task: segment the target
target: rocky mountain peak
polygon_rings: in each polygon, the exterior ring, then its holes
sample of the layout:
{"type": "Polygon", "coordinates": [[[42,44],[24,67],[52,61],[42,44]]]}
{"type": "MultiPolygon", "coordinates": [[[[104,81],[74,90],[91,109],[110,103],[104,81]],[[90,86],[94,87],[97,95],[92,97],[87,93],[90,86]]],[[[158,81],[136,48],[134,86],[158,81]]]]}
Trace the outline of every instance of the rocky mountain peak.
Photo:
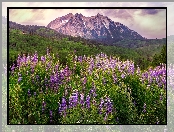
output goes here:
{"type": "Polygon", "coordinates": [[[95,16],[99,17],[103,17],[104,16],[99,13],[95,16]]]}
{"type": "Polygon", "coordinates": [[[103,15],[99,13],[94,16],[88,17],[83,16],[81,13],[77,13],[74,15],[71,13],[70,13],[66,15],[58,18],[50,22],[47,26],[49,28],[55,29],[57,31],[64,34],[74,36],[79,36],[88,39],[93,39],[101,41],[105,41],[106,43],[111,44],[118,41],[125,39],[143,39],[143,37],[136,32],[130,29],[126,26],[118,22],[115,22],[106,16],[103,16],[103,15]]]}

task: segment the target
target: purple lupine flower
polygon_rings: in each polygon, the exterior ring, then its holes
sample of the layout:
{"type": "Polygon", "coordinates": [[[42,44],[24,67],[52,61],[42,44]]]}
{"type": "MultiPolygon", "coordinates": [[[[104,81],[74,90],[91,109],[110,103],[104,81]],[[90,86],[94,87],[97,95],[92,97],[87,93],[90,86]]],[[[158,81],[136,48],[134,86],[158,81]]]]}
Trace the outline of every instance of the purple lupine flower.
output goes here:
{"type": "Polygon", "coordinates": [[[117,116],[116,121],[119,122],[119,118],[117,116]]]}
{"type": "Polygon", "coordinates": [[[17,65],[19,67],[20,67],[21,59],[21,57],[18,53],[17,65]]]}
{"type": "Polygon", "coordinates": [[[148,78],[148,72],[146,72],[143,74],[146,79],[148,78]]]}
{"type": "Polygon", "coordinates": [[[21,73],[18,73],[18,76],[21,77],[21,73]]]}
{"type": "Polygon", "coordinates": [[[31,57],[28,55],[26,59],[27,61],[27,62],[31,60],[31,57]]]}
{"type": "Polygon", "coordinates": [[[55,71],[57,72],[59,67],[58,63],[56,66],[55,64],[55,71]]]}
{"type": "Polygon", "coordinates": [[[60,79],[63,80],[65,76],[64,77],[64,72],[65,71],[61,70],[59,76],[60,79]]]}
{"type": "Polygon", "coordinates": [[[34,67],[31,68],[31,72],[33,75],[34,71],[34,67]]]}
{"type": "Polygon", "coordinates": [[[42,104],[42,114],[44,111],[46,106],[46,102],[43,101],[42,104]]]}
{"type": "Polygon", "coordinates": [[[21,57],[21,62],[25,64],[26,64],[27,60],[26,56],[25,55],[24,53],[22,59],[21,57]]]}
{"type": "Polygon", "coordinates": [[[50,69],[51,67],[51,63],[49,61],[46,66],[46,68],[50,69]]]}
{"type": "Polygon", "coordinates": [[[113,108],[112,102],[111,102],[110,98],[107,98],[107,105],[106,103],[107,109],[107,114],[111,113],[113,108]]]}
{"type": "Polygon", "coordinates": [[[50,77],[50,82],[53,83],[55,82],[54,77],[52,74],[50,77]]]}
{"type": "Polygon", "coordinates": [[[128,69],[128,72],[132,74],[134,74],[134,71],[135,69],[133,64],[131,64],[128,69]]]}
{"type": "Polygon", "coordinates": [[[115,84],[117,81],[117,79],[115,75],[112,76],[113,78],[115,84]]]}
{"type": "Polygon", "coordinates": [[[92,95],[94,97],[98,96],[96,95],[96,91],[94,83],[93,82],[93,87],[90,91],[90,95],[92,95]]]}
{"type": "Polygon", "coordinates": [[[65,89],[64,94],[66,97],[68,94],[68,89],[65,89]]]}
{"type": "Polygon", "coordinates": [[[87,80],[86,76],[85,78],[84,76],[83,85],[85,85],[87,81],[87,80]]]}
{"type": "Polygon", "coordinates": [[[53,115],[52,110],[50,110],[50,122],[51,124],[52,120],[53,115]]]}
{"type": "Polygon", "coordinates": [[[28,96],[30,97],[31,96],[30,89],[28,89],[28,96]]]}
{"type": "Polygon", "coordinates": [[[78,59],[78,60],[81,64],[83,58],[81,57],[83,56],[79,56],[78,59]]]}
{"type": "Polygon", "coordinates": [[[86,100],[86,106],[89,110],[90,106],[90,95],[87,95],[86,100]]]}
{"type": "Polygon", "coordinates": [[[160,95],[160,100],[162,100],[162,95],[160,95]]]}
{"type": "Polygon", "coordinates": [[[66,112],[67,106],[65,97],[62,97],[62,102],[63,103],[59,104],[59,112],[60,114],[64,113],[64,116],[66,116],[66,112]]]}
{"type": "Polygon", "coordinates": [[[136,101],[134,99],[134,102],[133,102],[136,107],[136,101]]]}
{"type": "Polygon", "coordinates": [[[139,66],[137,64],[137,69],[136,73],[139,75],[141,72],[139,66]]]}
{"type": "Polygon", "coordinates": [[[61,72],[65,75],[64,76],[68,77],[70,75],[70,71],[67,65],[66,65],[65,69],[61,72]]]}
{"type": "Polygon", "coordinates": [[[34,96],[36,96],[36,92],[34,92],[34,96]]]}
{"type": "Polygon", "coordinates": [[[84,105],[84,94],[82,92],[80,95],[80,103],[83,107],[84,105]]]}
{"type": "Polygon", "coordinates": [[[37,82],[39,79],[39,75],[36,75],[37,82]]]}
{"type": "Polygon", "coordinates": [[[36,51],[32,59],[32,63],[33,62],[37,63],[38,61],[38,56],[37,51],[36,51]]]}
{"type": "Polygon", "coordinates": [[[32,78],[32,83],[35,84],[34,78],[33,80],[32,78]]]}
{"type": "Polygon", "coordinates": [[[166,84],[166,78],[164,76],[162,79],[162,82],[165,86],[166,84]]]}
{"type": "Polygon", "coordinates": [[[77,105],[78,101],[78,92],[77,91],[73,93],[72,94],[69,100],[69,105],[70,103],[69,108],[75,107],[77,105]]]}
{"type": "Polygon", "coordinates": [[[22,78],[23,77],[19,77],[18,79],[18,83],[21,82],[22,78]]]}
{"type": "Polygon", "coordinates": [[[94,62],[93,58],[91,58],[90,63],[90,65],[88,69],[88,72],[91,74],[94,67],[94,62]]]}
{"type": "Polygon", "coordinates": [[[145,114],[146,110],[146,103],[144,103],[143,109],[144,107],[143,111],[145,114]]]}
{"type": "Polygon", "coordinates": [[[121,76],[123,78],[125,78],[125,74],[122,73],[121,76]]]}
{"type": "Polygon", "coordinates": [[[47,55],[49,55],[49,48],[47,46],[47,55]]]}
{"type": "Polygon", "coordinates": [[[106,121],[108,116],[106,112],[104,119],[104,121],[106,121]]]}
{"type": "Polygon", "coordinates": [[[46,60],[44,56],[41,56],[41,61],[43,62],[47,61],[46,60]]]}
{"type": "Polygon", "coordinates": [[[149,84],[153,83],[152,82],[152,76],[149,76],[148,79],[149,84]]]}
{"type": "Polygon", "coordinates": [[[52,117],[52,111],[50,109],[50,117],[52,117]]]}
{"type": "Polygon", "coordinates": [[[11,66],[11,71],[14,72],[15,68],[15,64],[13,64],[12,68],[11,66]]]}
{"type": "Polygon", "coordinates": [[[122,64],[121,67],[122,70],[125,69],[126,65],[124,64],[122,64]]]}
{"type": "Polygon", "coordinates": [[[100,102],[99,109],[99,114],[102,114],[102,109],[104,102],[103,98],[102,97],[100,102]]]}
{"type": "Polygon", "coordinates": [[[156,82],[159,83],[159,77],[156,77],[156,82]]]}
{"type": "Polygon", "coordinates": [[[103,83],[105,86],[107,81],[106,78],[103,78],[103,83]]]}

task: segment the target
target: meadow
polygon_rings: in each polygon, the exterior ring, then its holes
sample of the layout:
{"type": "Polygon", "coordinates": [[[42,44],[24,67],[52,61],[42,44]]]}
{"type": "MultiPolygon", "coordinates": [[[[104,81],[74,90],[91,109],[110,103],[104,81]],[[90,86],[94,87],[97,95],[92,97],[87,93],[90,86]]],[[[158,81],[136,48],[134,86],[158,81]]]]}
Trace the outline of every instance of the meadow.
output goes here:
{"type": "Polygon", "coordinates": [[[164,64],[154,67],[150,67],[143,71],[139,66],[135,66],[134,62],[130,60],[123,61],[116,57],[111,55],[109,56],[104,53],[96,54],[98,55],[78,56],[74,53],[77,51],[72,52],[66,56],[66,65],[61,64],[58,56],[52,53],[51,54],[47,48],[47,54],[39,57],[37,51],[35,54],[26,56],[18,56],[16,65],[11,66],[9,73],[9,123],[12,124],[167,124],[166,83],[166,65],[164,64]]]}

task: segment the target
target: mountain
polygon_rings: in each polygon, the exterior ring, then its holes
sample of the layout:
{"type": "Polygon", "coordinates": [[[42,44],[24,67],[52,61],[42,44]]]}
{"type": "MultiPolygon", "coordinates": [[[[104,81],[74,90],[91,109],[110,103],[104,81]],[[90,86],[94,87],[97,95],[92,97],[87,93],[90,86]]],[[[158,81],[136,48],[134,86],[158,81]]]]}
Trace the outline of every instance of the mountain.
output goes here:
{"type": "Polygon", "coordinates": [[[112,44],[121,40],[128,39],[135,39],[144,40],[144,39],[141,35],[134,31],[130,29],[126,26],[118,22],[115,22],[106,16],[104,16],[98,13],[96,16],[86,17],[81,14],[76,13],[74,16],[72,13],[70,13],[64,16],[60,17],[59,17],[52,21],[47,25],[47,27],[55,30],[61,33],[68,35],[74,36],[78,36],[82,37],[86,39],[93,39],[97,40],[110,44],[112,44]]]}

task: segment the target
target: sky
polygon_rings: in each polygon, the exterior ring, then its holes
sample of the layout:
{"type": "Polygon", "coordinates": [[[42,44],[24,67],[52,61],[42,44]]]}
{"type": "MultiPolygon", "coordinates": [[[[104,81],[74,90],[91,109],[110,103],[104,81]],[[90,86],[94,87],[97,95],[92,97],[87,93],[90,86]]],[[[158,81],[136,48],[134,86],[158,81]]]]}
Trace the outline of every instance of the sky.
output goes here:
{"type": "MultiPolygon", "coordinates": [[[[166,10],[164,9],[138,9],[134,8],[136,9],[14,9],[9,11],[9,17],[10,21],[13,21],[21,24],[28,25],[34,25],[47,26],[49,22],[50,22],[58,17],[60,17],[65,15],[69,13],[80,13],[85,16],[88,17],[96,15],[99,13],[110,18],[112,20],[116,22],[119,22],[140,34],[141,35],[149,39],[158,38],[165,38],[166,36],[166,10]]],[[[93,6],[94,7],[130,7],[167,7],[167,21],[168,27],[174,26],[173,19],[174,21],[173,13],[171,13],[174,12],[173,6],[174,8],[174,3],[162,2],[81,2],[79,3],[73,2],[74,3],[66,2],[14,2],[16,3],[11,2],[3,2],[2,5],[2,14],[3,16],[7,16],[7,7],[71,7],[75,6],[84,7],[89,7],[93,6]]],[[[168,36],[174,34],[172,30],[172,28],[168,28],[167,33],[168,36]]]]}

